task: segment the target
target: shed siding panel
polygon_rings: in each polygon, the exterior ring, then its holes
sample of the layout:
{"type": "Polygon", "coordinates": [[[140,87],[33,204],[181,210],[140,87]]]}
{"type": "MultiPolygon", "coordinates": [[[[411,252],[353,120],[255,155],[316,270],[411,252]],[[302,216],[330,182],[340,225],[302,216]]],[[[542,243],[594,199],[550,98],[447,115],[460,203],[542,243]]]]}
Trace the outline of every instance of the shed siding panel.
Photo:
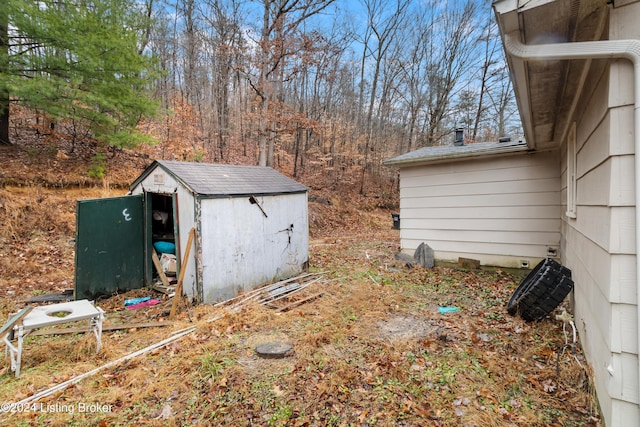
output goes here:
{"type": "MultiPolygon", "coordinates": [[[[176,191],[177,195],[178,234],[177,249],[176,253],[180,260],[179,262],[182,264],[188,241],[190,228],[194,228],[198,232],[198,227],[196,223],[195,200],[191,192],[183,186],[179,186],[176,191]]],[[[183,291],[190,301],[199,299],[197,276],[198,251],[199,241],[201,236],[197,233],[190,249],[189,258],[185,265],[181,265],[180,268],[185,268],[183,283],[183,291]]]]}
{"type": "Polygon", "coordinates": [[[153,171],[132,190],[132,194],[141,194],[145,192],[172,194],[177,188],[181,186],[173,176],[157,166],[153,171]]]}
{"type": "Polygon", "coordinates": [[[548,248],[558,248],[560,241],[560,203],[559,160],[555,153],[525,153],[511,156],[476,159],[460,162],[436,164],[401,169],[400,192],[401,244],[404,251],[411,252],[422,242],[429,244],[437,255],[449,257],[456,253],[478,258],[484,263],[499,263],[501,258],[511,267],[510,258],[538,259],[547,256],[548,248]]]}
{"type": "Polygon", "coordinates": [[[250,289],[258,285],[285,277],[290,277],[300,272],[308,260],[308,231],[307,198],[306,193],[288,195],[257,197],[258,203],[266,213],[266,218],[257,204],[251,204],[248,197],[243,197],[202,200],[202,234],[210,237],[203,244],[202,251],[203,263],[203,292],[204,302],[214,302],[233,297],[237,292],[250,289]]]}

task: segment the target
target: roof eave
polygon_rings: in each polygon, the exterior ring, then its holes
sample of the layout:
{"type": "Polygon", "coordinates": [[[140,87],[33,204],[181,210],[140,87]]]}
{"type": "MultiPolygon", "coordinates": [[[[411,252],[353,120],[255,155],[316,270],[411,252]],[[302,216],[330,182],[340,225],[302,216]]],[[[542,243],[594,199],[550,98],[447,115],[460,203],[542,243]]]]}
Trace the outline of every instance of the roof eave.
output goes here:
{"type": "Polygon", "coordinates": [[[396,166],[400,167],[417,166],[442,162],[446,162],[466,160],[476,158],[514,154],[532,151],[530,147],[525,144],[520,144],[522,145],[494,148],[488,150],[484,150],[456,153],[452,153],[437,155],[426,156],[418,158],[400,159],[396,160],[392,159],[382,162],[387,166],[396,166]]]}
{"type": "MultiPolygon", "coordinates": [[[[522,60],[513,56],[505,48],[505,55],[510,72],[510,78],[512,83],[524,133],[528,146],[532,149],[536,149],[536,142],[535,133],[532,126],[533,120],[532,111],[529,96],[529,87],[525,62],[522,60]]],[[[503,49],[505,45],[505,34],[513,34],[520,39],[520,31],[521,25],[519,13],[527,9],[539,6],[544,3],[548,3],[554,0],[537,0],[529,2],[526,6],[520,7],[518,0],[497,0],[493,2],[493,7],[501,38],[503,49]]]]}

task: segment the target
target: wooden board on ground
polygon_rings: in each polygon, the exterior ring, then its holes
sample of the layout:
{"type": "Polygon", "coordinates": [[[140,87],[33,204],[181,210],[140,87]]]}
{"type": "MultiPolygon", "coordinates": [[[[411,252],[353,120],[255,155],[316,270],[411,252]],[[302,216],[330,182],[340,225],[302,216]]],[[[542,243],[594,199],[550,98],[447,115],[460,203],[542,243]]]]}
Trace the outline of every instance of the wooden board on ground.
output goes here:
{"type": "Polygon", "coordinates": [[[178,306],[180,300],[182,295],[182,284],[184,277],[186,269],[186,264],[189,258],[190,249],[194,238],[195,230],[194,228],[191,228],[189,235],[187,244],[184,256],[182,262],[180,266],[180,271],[172,306],[169,318],[174,319],[178,306]]]}
{"type": "MultiPolygon", "coordinates": [[[[115,325],[103,325],[102,331],[110,331],[128,329],[172,326],[174,322],[150,322],[148,323],[135,323],[115,325]]],[[[42,329],[29,334],[33,336],[46,335],[57,335],[77,333],[85,333],[91,330],[89,327],[78,327],[74,328],[42,329]]]]}

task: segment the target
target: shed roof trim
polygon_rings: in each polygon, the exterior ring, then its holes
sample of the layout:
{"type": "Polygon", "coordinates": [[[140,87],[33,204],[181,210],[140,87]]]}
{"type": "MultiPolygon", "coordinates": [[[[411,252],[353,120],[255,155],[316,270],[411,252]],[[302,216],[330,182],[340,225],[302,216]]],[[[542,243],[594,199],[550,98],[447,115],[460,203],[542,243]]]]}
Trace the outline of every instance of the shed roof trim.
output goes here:
{"type": "Polygon", "coordinates": [[[214,164],[205,163],[156,160],[150,165],[130,187],[132,189],[145,179],[156,167],[160,167],[172,175],[195,193],[206,196],[263,195],[307,192],[307,187],[289,178],[270,167],[214,164]]]}
{"type": "Polygon", "coordinates": [[[456,146],[452,145],[425,147],[393,158],[385,161],[384,164],[389,165],[407,166],[411,165],[428,163],[445,160],[451,160],[482,156],[494,155],[524,151],[530,149],[524,141],[512,141],[510,142],[495,142],[475,143],[462,146],[456,146]]]}

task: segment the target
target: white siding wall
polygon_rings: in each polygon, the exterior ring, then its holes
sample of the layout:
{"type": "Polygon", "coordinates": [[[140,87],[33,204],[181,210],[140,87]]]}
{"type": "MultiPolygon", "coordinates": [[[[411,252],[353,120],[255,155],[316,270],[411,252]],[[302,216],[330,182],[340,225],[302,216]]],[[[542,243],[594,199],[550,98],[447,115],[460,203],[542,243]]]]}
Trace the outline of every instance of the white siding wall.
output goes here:
{"type": "Polygon", "coordinates": [[[203,302],[208,303],[233,297],[238,291],[247,290],[266,282],[296,275],[305,267],[309,257],[308,248],[308,226],[307,193],[272,196],[256,197],[260,205],[269,217],[265,217],[257,205],[250,204],[248,197],[205,199],[201,201],[202,205],[201,234],[208,239],[202,241],[203,283],[203,302]]]}
{"type": "Polygon", "coordinates": [[[405,252],[412,253],[421,242],[425,242],[434,249],[436,259],[456,261],[459,256],[479,259],[482,264],[510,267],[520,267],[523,261],[532,266],[547,255],[549,249],[560,249],[560,160],[557,153],[525,153],[515,155],[401,168],[400,173],[400,198],[401,246],[405,252]]]}
{"type": "MultiPolygon", "coordinates": [[[[577,178],[576,219],[570,219],[563,215],[561,252],[563,263],[572,270],[575,285],[574,296],[576,323],[580,331],[581,341],[593,373],[597,394],[607,426],[623,426],[640,425],[638,370],[638,342],[635,222],[633,122],[633,71],[629,62],[615,60],[609,68],[595,62],[585,86],[593,89],[583,94],[576,113],[577,133],[577,178]]],[[[636,4],[611,10],[610,38],[640,38],[637,20],[640,11],[636,4]]],[[[566,146],[563,146],[563,204],[566,205],[566,146]]]]}

